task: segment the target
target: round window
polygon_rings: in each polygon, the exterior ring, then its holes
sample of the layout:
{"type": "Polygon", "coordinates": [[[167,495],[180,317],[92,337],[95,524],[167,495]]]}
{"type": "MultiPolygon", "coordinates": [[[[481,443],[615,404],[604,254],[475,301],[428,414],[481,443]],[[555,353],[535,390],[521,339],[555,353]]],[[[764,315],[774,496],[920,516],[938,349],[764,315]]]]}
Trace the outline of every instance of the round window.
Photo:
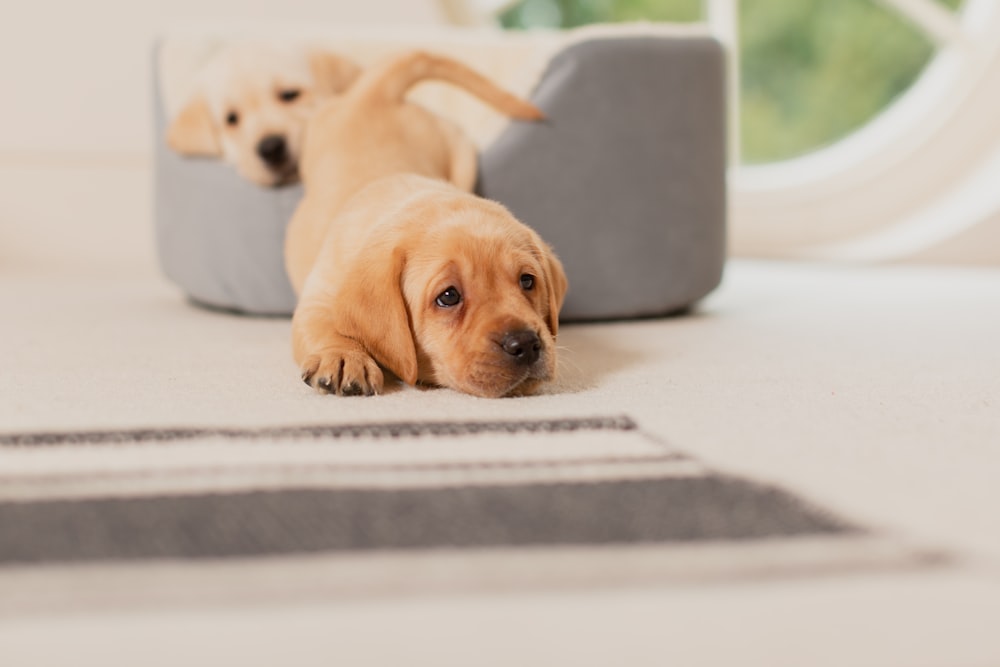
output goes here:
{"type": "MultiPolygon", "coordinates": [[[[902,14],[890,6],[903,4],[896,0],[740,0],[739,7],[740,153],[742,163],[768,163],[803,155],[839,140],[875,117],[913,83],[934,55],[935,47],[931,40],[902,14]]],[[[675,22],[702,21],[703,0],[522,0],[499,14],[504,28],[557,27],[567,28],[592,23],[643,20],[675,22]]],[[[949,10],[956,10],[963,0],[933,0],[949,10]]]]}

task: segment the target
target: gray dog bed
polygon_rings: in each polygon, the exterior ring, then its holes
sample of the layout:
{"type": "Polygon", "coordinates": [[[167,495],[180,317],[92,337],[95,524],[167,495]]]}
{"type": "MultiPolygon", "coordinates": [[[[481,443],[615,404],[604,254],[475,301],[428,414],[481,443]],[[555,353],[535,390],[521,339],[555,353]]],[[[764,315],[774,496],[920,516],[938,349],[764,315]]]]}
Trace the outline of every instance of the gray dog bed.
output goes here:
{"type": "MultiPolygon", "coordinates": [[[[707,37],[626,37],[592,39],[568,46],[551,60],[530,98],[548,115],[543,123],[511,123],[480,155],[479,195],[504,203],[519,219],[536,229],[555,249],[565,265],[570,287],[562,314],[563,321],[664,315],[688,308],[720,284],[725,256],[725,129],[724,56],[717,42],[707,37]]],[[[165,274],[196,303],[252,314],[290,314],[296,302],[283,267],[283,232],[302,194],[300,185],[267,190],[243,180],[231,167],[216,161],[180,157],[165,147],[166,116],[156,84],[155,217],[159,255],[165,274]]]]}

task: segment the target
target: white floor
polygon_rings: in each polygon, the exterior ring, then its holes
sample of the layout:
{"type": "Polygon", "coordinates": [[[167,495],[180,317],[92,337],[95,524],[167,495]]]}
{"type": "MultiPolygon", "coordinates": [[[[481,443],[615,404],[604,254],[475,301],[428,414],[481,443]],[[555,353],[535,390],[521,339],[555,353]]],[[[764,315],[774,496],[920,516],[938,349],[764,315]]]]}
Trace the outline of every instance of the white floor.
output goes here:
{"type": "Polygon", "coordinates": [[[561,332],[563,378],[543,397],[484,401],[443,390],[403,390],[370,400],[314,396],[300,382],[287,355],[287,320],[240,318],[193,309],[153,271],[108,265],[59,269],[10,265],[0,270],[0,369],[0,428],[11,430],[178,424],[261,424],[623,413],[717,469],[777,483],[853,519],[918,545],[944,549],[956,558],[951,568],[635,590],[543,591],[461,597],[387,599],[280,608],[183,612],[9,620],[0,623],[0,655],[18,656],[13,664],[103,664],[230,664],[327,664],[337,654],[349,664],[545,664],[976,665],[1000,664],[1000,371],[1000,270],[890,267],[872,268],[733,262],[723,287],[691,318],[568,326],[561,332]]]}
{"type": "Polygon", "coordinates": [[[342,665],[500,666],[513,665],[646,665],[802,667],[985,666],[998,664],[997,620],[1000,616],[1000,583],[993,574],[895,574],[657,589],[497,595],[488,597],[397,599],[287,607],[116,614],[10,622],[0,633],[0,649],[10,665],[141,665],[151,667],[186,665],[295,666],[342,665]]]}

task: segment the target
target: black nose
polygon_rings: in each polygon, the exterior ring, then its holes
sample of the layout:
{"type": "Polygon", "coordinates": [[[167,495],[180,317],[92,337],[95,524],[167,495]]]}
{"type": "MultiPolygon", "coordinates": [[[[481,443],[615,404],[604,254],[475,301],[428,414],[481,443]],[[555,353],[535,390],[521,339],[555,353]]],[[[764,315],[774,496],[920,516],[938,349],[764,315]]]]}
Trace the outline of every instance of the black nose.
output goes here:
{"type": "Polygon", "coordinates": [[[287,145],[284,137],[279,135],[268,135],[261,140],[257,146],[257,153],[266,164],[270,166],[279,166],[285,162],[288,156],[287,145]]]}
{"type": "Polygon", "coordinates": [[[507,333],[503,338],[500,344],[506,354],[510,355],[518,365],[529,365],[534,363],[539,359],[541,348],[541,343],[535,331],[525,330],[516,332],[507,333]]]}

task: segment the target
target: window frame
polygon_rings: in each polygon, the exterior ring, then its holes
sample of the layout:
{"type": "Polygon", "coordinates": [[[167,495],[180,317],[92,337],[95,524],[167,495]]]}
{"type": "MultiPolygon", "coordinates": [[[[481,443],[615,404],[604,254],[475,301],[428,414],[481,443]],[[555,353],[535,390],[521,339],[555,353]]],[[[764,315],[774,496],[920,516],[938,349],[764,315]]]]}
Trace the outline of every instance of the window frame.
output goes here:
{"type": "MultiPolygon", "coordinates": [[[[912,86],[868,123],[836,142],[802,156],[762,165],[733,165],[729,173],[731,247],[736,254],[771,257],[797,256],[851,259],[851,241],[918,218],[921,212],[964,183],[998,146],[982,139],[998,126],[995,109],[1000,108],[1000,35],[1000,6],[992,0],[967,0],[948,23],[938,22],[930,29],[926,7],[933,0],[876,0],[902,13],[940,46],[936,54],[912,86]],[[923,15],[905,13],[916,8],[923,8],[923,15]]],[[[974,224],[966,219],[948,222],[957,230],[974,224]]],[[[899,255],[886,248],[883,260],[899,255]]]]}

